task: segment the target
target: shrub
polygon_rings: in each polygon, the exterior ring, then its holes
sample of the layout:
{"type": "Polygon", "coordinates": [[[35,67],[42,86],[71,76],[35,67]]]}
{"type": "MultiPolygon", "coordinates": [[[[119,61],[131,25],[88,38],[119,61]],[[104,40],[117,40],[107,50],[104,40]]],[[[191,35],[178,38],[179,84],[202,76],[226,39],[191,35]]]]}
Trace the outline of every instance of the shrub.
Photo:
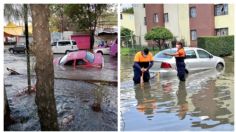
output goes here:
{"type": "Polygon", "coordinates": [[[234,49],[234,36],[214,36],[210,37],[199,37],[197,41],[198,44],[197,44],[199,48],[202,48],[208,51],[214,55],[219,56],[226,56],[231,55],[234,49]]]}

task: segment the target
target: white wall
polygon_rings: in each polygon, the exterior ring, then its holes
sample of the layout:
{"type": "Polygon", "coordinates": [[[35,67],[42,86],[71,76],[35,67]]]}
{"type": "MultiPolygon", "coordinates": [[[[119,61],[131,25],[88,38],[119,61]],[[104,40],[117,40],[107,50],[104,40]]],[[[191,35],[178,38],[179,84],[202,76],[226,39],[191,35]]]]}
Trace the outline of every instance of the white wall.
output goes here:
{"type": "MultiPolygon", "coordinates": [[[[146,15],[145,8],[143,8],[143,4],[133,4],[134,12],[135,28],[135,34],[136,36],[140,36],[142,46],[143,45],[147,45],[147,43],[145,39],[144,38],[144,37],[147,32],[147,27],[144,23],[144,18],[146,15]]],[[[138,42],[137,40],[135,41],[138,42]]],[[[137,39],[139,38],[135,38],[137,39]]]]}

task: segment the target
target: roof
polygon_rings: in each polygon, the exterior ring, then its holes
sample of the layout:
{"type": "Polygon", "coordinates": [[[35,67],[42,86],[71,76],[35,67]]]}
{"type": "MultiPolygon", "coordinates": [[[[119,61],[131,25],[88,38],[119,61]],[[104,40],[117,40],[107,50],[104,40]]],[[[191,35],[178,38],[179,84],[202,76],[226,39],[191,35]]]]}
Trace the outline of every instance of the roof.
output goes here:
{"type": "MultiPolygon", "coordinates": [[[[24,26],[19,26],[11,22],[10,22],[5,26],[4,27],[4,36],[22,36],[24,33],[24,26]]],[[[30,34],[32,34],[32,25],[28,25],[28,28],[30,29],[28,29],[30,34]]]]}

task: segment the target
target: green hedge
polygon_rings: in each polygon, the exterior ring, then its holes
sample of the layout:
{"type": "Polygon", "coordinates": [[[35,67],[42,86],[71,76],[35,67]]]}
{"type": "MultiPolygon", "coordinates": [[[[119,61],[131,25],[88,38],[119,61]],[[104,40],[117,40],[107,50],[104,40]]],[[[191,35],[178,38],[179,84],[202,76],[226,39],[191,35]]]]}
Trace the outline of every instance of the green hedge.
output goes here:
{"type": "Polygon", "coordinates": [[[213,37],[199,37],[197,41],[199,49],[200,48],[202,48],[208,51],[214,55],[219,56],[227,56],[232,54],[234,50],[234,36],[215,36],[213,37]]]}

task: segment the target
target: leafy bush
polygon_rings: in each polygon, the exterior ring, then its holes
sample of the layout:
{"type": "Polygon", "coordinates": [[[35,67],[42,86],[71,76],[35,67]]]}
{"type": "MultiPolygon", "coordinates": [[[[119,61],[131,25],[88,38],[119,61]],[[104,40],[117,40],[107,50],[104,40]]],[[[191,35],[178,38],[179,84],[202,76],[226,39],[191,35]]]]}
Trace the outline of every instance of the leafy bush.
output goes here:
{"type": "Polygon", "coordinates": [[[202,48],[208,51],[214,55],[219,56],[226,56],[231,55],[234,49],[234,36],[215,36],[211,37],[199,37],[197,41],[198,44],[197,44],[199,48],[202,48]]]}

